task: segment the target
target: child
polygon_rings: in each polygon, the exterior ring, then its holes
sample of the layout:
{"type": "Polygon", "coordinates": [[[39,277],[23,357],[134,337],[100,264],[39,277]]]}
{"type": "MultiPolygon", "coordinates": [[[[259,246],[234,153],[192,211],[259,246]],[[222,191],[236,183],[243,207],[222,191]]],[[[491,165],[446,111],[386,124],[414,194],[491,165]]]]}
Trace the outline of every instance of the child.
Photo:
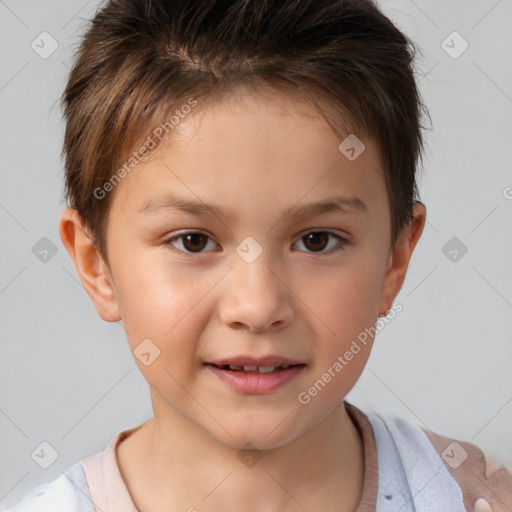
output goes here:
{"type": "Polygon", "coordinates": [[[423,146],[420,121],[423,107],[413,73],[414,46],[370,0],[231,0],[110,0],[97,14],[82,43],[62,99],[66,118],[65,156],[67,208],[60,217],[60,236],[99,315],[108,322],[122,320],[135,361],[150,386],[154,417],[135,428],[118,432],[103,452],[80,460],[58,479],[38,487],[11,508],[10,512],[287,511],[512,511],[512,474],[493,463],[476,446],[444,437],[390,415],[365,414],[344,399],[362,374],[374,341],[376,319],[392,312],[426,219],[426,208],[418,199],[415,171],[423,146]]]}

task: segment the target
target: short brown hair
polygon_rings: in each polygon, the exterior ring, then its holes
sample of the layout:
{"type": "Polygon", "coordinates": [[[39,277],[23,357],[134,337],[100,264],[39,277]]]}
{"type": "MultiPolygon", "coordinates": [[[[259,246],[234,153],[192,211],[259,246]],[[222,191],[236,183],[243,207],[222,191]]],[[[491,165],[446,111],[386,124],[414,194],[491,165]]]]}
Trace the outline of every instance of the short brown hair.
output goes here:
{"type": "Polygon", "coordinates": [[[418,47],[384,15],[373,0],[120,0],[108,0],[91,21],[76,53],[67,85],[61,99],[66,127],[62,153],[65,157],[65,194],[68,205],[78,211],[103,259],[108,263],[106,240],[108,214],[114,191],[98,199],[98,187],[113,188],[106,183],[159,123],[161,127],[177,108],[192,101],[214,99],[238,87],[265,87],[284,92],[296,92],[312,103],[337,135],[353,133],[361,138],[367,135],[376,139],[383,163],[391,216],[391,241],[394,246],[397,236],[412,216],[412,204],[417,199],[416,169],[424,147],[421,122],[422,110],[427,113],[415,81],[414,60],[418,47]]]}

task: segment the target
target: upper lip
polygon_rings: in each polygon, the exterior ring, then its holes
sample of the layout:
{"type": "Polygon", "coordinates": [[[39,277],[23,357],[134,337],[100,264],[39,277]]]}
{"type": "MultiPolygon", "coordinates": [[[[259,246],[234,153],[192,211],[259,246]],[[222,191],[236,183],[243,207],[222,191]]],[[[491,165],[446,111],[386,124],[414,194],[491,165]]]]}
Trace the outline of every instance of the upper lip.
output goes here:
{"type": "Polygon", "coordinates": [[[300,364],[305,364],[300,361],[280,356],[268,356],[259,358],[255,358],[250,356],[236,356],[213,361],[209,361],[208,363],[218,366],[228,365],[247,366],[277,366],[287,364],[291,365],[300,364]]]}

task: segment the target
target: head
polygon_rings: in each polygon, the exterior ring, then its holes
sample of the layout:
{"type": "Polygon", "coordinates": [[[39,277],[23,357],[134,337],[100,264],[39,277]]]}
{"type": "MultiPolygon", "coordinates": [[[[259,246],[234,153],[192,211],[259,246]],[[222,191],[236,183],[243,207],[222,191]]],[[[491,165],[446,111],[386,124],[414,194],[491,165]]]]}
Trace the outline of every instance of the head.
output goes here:
{"type": "Polygon", "coordinates": [[[373,341],[372,334],[340,371],[335,364],[365,330],[392,307],[425,221],[425,208],[418,199],[416,174],[423,147],[420,119],[423,107],[413,74],[414,46],[370,0],[249,2],[111,0],[97,13],[80,46],[62,100],[66,124],[64,145],[67,207],[60,217],[60,235],[100,316],[107,321],[122,320],[134,358],[151,388],[155,418],[187,422],[226,444],[239,447],[249,442],[264,449],[279,446],[299,435],[329,415],[355,384],[368,358],[373,341]],[[262,394],[233,390],[212,372],[208,364],[241,355],[278,356],[303,364],[287,385],[262,394]],[[328,370],[330,381],[308,404],[297,398],[328,370]]]}

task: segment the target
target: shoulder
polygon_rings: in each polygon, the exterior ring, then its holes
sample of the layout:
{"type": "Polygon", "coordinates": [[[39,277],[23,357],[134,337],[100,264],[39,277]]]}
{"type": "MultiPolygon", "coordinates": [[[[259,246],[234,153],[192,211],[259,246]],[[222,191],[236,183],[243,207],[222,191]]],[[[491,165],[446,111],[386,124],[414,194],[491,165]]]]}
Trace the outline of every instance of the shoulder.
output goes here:
{"type": "Polygon", "coordinates": [[[443,462],[447,470],[460,487],[462,492],[466,509],[473,511],[476,503],[480,499],[477,510],[484,512],[490,511],[495,512],[509,512],[512,508],[512,473],[505,467],[487,455],[478,447],[474,444],[440,435],[425,428],[421,428],[443,462]]]}
{"type": "Polygon", "coordinates": [[[450,512],[467,512],[463,502],[461,489],[447,471],[432,445],[421,429],[412,423],[394,415],[371,412],[367,416],[372,427],[377,453],[380,506],[383,511],[400,510],[407,512],[425,512],[435,510],[450,510],[450,512]],[[388,499],[387,503],[382,501],[382,497],[388,499]]]}
{"type": "Polygon", "coordinates": [[[372,425],[379,454],[379,474],[381,469],[381,461],[383,471],[391,471],[398,466],[402,468],[408,485],[413,489],[420,489],[424,479],[425,487],[417,497],[427,493],[422,501],[443,500],[461,504],[458,509],[473,512],[510,512],[512,508],[512,475],[508,469],[492,460],[479,448],[473,444],[443,436],[398,417],[388,414],[371,413],[367,415],[372,425]]]}
{"type": "MultiPolygon", "coordinates": [[[[452,503],[454,508],[448,510],[464,510],[470,512],[512,512],[512,475],[509,470],[489,457],[479,448],[473,444],[440,435],[397,416],[372,412],[366,415],[372,426],[379,455],[379,487],[381,475],[386,481],[392,473],[402,474],[400,483],[418,493],[411,498],[415,505],[425,505],[425,510],[431,510],[428,505],[452,503]]],[[[423,510],[420,506],[414,509],[423,510]]]]}
{"type": "Polygon", "coordinates": [[[1,512],[96,512],[92,502],[86,480],[84,471],[79,462],[72,466],[59,477],[47,483],[36,486],[27,494],[18,500],[7,509],[0,509],[1,512]]]}

